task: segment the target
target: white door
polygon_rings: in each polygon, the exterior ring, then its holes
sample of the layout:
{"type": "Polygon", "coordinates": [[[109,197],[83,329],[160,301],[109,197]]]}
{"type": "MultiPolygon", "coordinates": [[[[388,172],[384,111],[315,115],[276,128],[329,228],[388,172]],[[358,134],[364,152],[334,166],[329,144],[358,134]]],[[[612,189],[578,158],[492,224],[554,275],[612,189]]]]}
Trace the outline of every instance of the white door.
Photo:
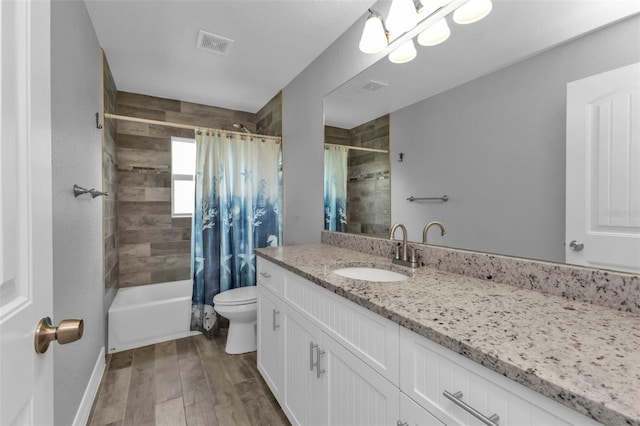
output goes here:
{"type": "Polygon", "coordinates": [[[50,5],[48,1],[33,0],[1,1],[0,2],[0,53],[1,57],[0,86],[0,278],[0,425],[41,425],[53,423],[53,351],[36,355],[34,348],[34,332],[39,318],[52,314],[51,122],[50,53],[50,5]]]}
{"type": "Polygon", "coordinates": [[[640,64],[634,64],[569,83],[567,87],[567,150],[566,201],[566,263],[640,273],[640,64]]]}

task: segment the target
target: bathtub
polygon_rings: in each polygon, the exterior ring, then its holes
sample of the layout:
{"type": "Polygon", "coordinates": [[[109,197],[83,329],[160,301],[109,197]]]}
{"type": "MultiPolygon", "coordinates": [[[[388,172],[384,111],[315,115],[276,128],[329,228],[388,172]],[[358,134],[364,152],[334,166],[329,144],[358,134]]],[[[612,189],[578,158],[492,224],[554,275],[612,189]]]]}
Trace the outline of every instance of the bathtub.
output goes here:
{"type": "Polygon", "coordinates": [[[124,288],[119,289],[108,312],[108,353],[112,353],[193,335],[200,333],[190,331],[191,302],[192,284],[190,280],[179,281],[124,288]]]}

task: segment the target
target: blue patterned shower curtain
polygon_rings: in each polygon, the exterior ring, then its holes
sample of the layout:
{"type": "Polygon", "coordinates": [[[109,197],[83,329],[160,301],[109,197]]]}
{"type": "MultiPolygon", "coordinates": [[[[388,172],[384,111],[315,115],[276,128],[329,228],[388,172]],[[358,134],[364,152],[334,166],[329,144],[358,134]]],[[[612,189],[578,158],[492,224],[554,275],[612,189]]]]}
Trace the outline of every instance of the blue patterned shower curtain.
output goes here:
{"type": "Polygon", "coordinates": [[[345,231],[347,220],[347,203],[346,199],[347,191],[347,172],[348,148],[336,146],[326,146],[324,153],[324,215],[325,229],[333,231],[345,231]]]}
{"type": "Polygon", "coordinates": [[[218,133],[196,132],[195,207],[192,226],[193,291],[192,300],[191,330],[199,330],[208,335],[213,330],[216,317],[213,307],[213,297],[220,292],[234,288],[256,285],[255,248],[280,245],[282,238],[281,202],[282,198],[281,143],[276,139],[254,137],[222,132],[218,133]]]}

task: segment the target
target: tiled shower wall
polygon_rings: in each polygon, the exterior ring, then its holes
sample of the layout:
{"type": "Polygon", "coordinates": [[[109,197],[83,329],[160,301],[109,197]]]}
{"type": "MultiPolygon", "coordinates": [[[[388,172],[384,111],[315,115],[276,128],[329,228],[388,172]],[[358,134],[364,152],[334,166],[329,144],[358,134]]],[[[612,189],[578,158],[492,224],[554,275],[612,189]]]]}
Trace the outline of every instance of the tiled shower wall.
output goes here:
{"type": "MultiPolygon", "coordinates": [[[[384,237],[388,236],[390,223],[390,171],[389,154],[354,150],[350,150],[348,159],[347,206],[347,215],[348,219],[346,231],[350,233],[374,235],[384,237]]],[[[389,150],[389,115],[385,115],[349,130],[329,126],[325,126],[325,142],[353,146],[389,150]]]]}
{"type": "Polygon", "coordinates": [[[256,133],[264,135],[277,136],[282,136],[282,92],[280,92],[272,98],[261,110],[256,113],[256,133]]]}
{"type": "MultiPolygon", "coordinates": [[[[119,121],[117,130],[118,192],[119,274],[120,287],[124,287],[185,279],[190,279],[190,252],[191,218],[171,218],[171,136],[194,138],[194,131],[152,124],[119,121]]],[[[281,94],[275,97],[256,114],[118,91],[117,102],[117,114],[168,122],[231,130],[235,130],[232,123],[241,123],[254,132],[259,116],[264,128],[261,133],[281,134],[281,94]]]]}
{"type": "MultiPolygon", "coordinates": [[[[103,128],[102,132],[103,140],[103,177],[102,190],[110,192],[108,197],[102,197],[103,207],[103,226],[104,248],[103,255],[104,265],[105,304],[109,307],[119,286],[118,232],[117,225],[117,198],[118,194],[117,185],[117,124],[115,120],[102,118],[103,128]]],[[[103,52],[102,56],[103,64],[103,107],[105,113],[115,113],[117,92],[116,86],[106,57],[103,52]]]]}

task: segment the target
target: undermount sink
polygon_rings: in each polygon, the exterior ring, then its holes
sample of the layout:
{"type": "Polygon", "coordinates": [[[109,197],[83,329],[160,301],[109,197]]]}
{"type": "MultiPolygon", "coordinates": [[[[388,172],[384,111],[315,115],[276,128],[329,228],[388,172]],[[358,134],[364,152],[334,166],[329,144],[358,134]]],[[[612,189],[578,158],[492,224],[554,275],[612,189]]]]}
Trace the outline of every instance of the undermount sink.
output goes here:
{"type": "Polygon", "coordinates": [[[403,281],[409,278],[408,276],[400,273],[385,269],[369,267],[347,267],[334,270],[333,272],[338,275],[349,278],[366,281],[377,282],[394,282],[403,281]]]}

